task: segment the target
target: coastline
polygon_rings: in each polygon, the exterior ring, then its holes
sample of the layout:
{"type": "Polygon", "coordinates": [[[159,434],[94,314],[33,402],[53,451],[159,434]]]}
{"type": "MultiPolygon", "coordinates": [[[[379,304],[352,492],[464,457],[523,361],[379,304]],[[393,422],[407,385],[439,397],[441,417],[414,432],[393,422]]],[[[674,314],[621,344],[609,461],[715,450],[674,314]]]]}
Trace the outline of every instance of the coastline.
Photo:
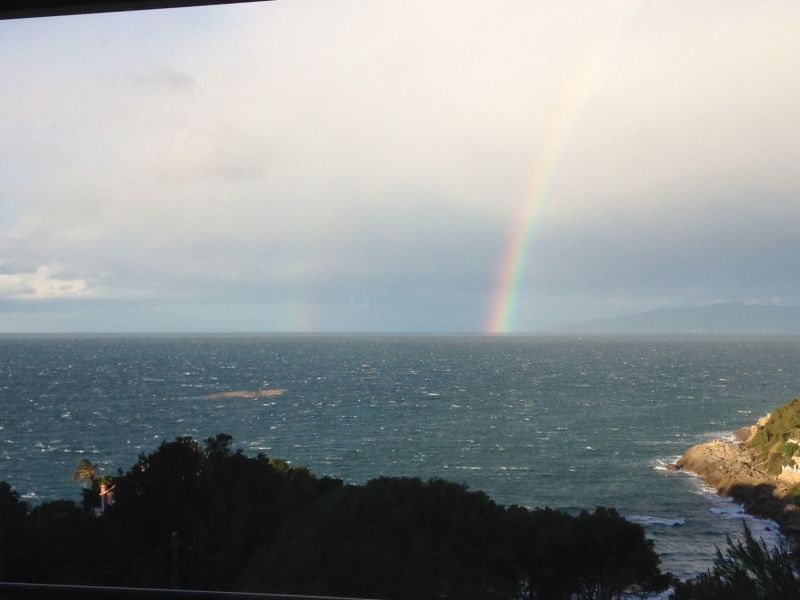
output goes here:
{"type": "Polygon", "coordinates": [[[778,524],[781,532],[795,547],[800,546],[800,507],[797,503],[797,497],[789,493],[793,486],[768,473],[761,468],[755,451],[746,444],[754,432],[755,426],[735,432],[734,440],[717,439],[690,447],[675,464],[668,467],[673,470],[686,470],[697,475],[720,495],[729,497],[742,505],[747,513],[757,517],[773,520],[778,524]]]}

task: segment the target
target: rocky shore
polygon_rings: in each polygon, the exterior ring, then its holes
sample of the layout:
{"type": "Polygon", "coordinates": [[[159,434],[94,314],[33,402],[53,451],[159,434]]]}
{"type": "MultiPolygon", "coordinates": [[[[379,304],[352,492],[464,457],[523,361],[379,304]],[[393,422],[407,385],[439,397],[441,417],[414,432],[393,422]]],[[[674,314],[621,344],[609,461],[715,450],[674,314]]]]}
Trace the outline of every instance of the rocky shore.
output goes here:
{"type": "Polygon", "coordinates": [[[755,516],[771,519],[778,523],[783,534],[795,544],[800,544],[800,508],[797,497],[790,493],[791,486],[765,471],[754,450],[746,444],[764,420],[756,425],[737,431],[734,441],[718,439],[691,447],[671,468],[675,470],[687,470],[700,476],[706,484],[716,489],[719,494],[731,497],[744,506],[746,511],[755,516]]]}

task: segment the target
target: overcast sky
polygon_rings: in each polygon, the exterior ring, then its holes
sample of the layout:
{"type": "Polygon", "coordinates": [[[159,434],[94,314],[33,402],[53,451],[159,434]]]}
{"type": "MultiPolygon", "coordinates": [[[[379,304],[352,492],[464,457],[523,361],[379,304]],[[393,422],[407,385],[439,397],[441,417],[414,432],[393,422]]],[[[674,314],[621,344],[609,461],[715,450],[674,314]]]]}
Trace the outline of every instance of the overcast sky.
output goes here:
{"type": "Polygon", "coordinates": [[[485,1],[285,0],[241,5],[0,22],[0,332],[127,331],[482,331],[516,219],[534,203],[524,270],[518,283],[512,331],[533,331],[560,322],[732,300],[800,305],[800,4],[797,0],[485,1]],[[544,193],[531,188],[537,176],[547,181],[544,193]]]}

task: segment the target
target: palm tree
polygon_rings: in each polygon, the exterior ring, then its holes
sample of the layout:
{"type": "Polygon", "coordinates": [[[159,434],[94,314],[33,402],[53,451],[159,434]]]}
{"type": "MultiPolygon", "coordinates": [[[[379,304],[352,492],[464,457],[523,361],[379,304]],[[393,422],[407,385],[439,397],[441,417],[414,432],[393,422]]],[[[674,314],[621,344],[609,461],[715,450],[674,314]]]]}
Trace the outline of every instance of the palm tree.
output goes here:
{"type": "Polygon", "coordinates": [[[97,475],[97,467],[92,462],[85,458],[82,458],[78,463],[73,473],[72,480],[84,482],[84,486],[87,482],[92,485],[97,475]]]}

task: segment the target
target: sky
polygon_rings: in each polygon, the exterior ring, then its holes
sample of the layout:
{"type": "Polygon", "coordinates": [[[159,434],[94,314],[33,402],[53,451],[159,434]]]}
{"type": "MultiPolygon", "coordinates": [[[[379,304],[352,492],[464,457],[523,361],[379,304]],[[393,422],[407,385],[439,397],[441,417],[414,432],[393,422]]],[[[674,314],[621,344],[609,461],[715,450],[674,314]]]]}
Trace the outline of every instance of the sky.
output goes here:
{"type": "Polygon", "coordinates": [[[789,1],[607,0],[538,1],[438,0],[283,0],[239,5],[5,21],[0,27],[0,332],[525,332],[553,330],[559,324],[658,309],[732,301],[784,305],[800,305],[800,75],[800,2],[789,1]]]}

